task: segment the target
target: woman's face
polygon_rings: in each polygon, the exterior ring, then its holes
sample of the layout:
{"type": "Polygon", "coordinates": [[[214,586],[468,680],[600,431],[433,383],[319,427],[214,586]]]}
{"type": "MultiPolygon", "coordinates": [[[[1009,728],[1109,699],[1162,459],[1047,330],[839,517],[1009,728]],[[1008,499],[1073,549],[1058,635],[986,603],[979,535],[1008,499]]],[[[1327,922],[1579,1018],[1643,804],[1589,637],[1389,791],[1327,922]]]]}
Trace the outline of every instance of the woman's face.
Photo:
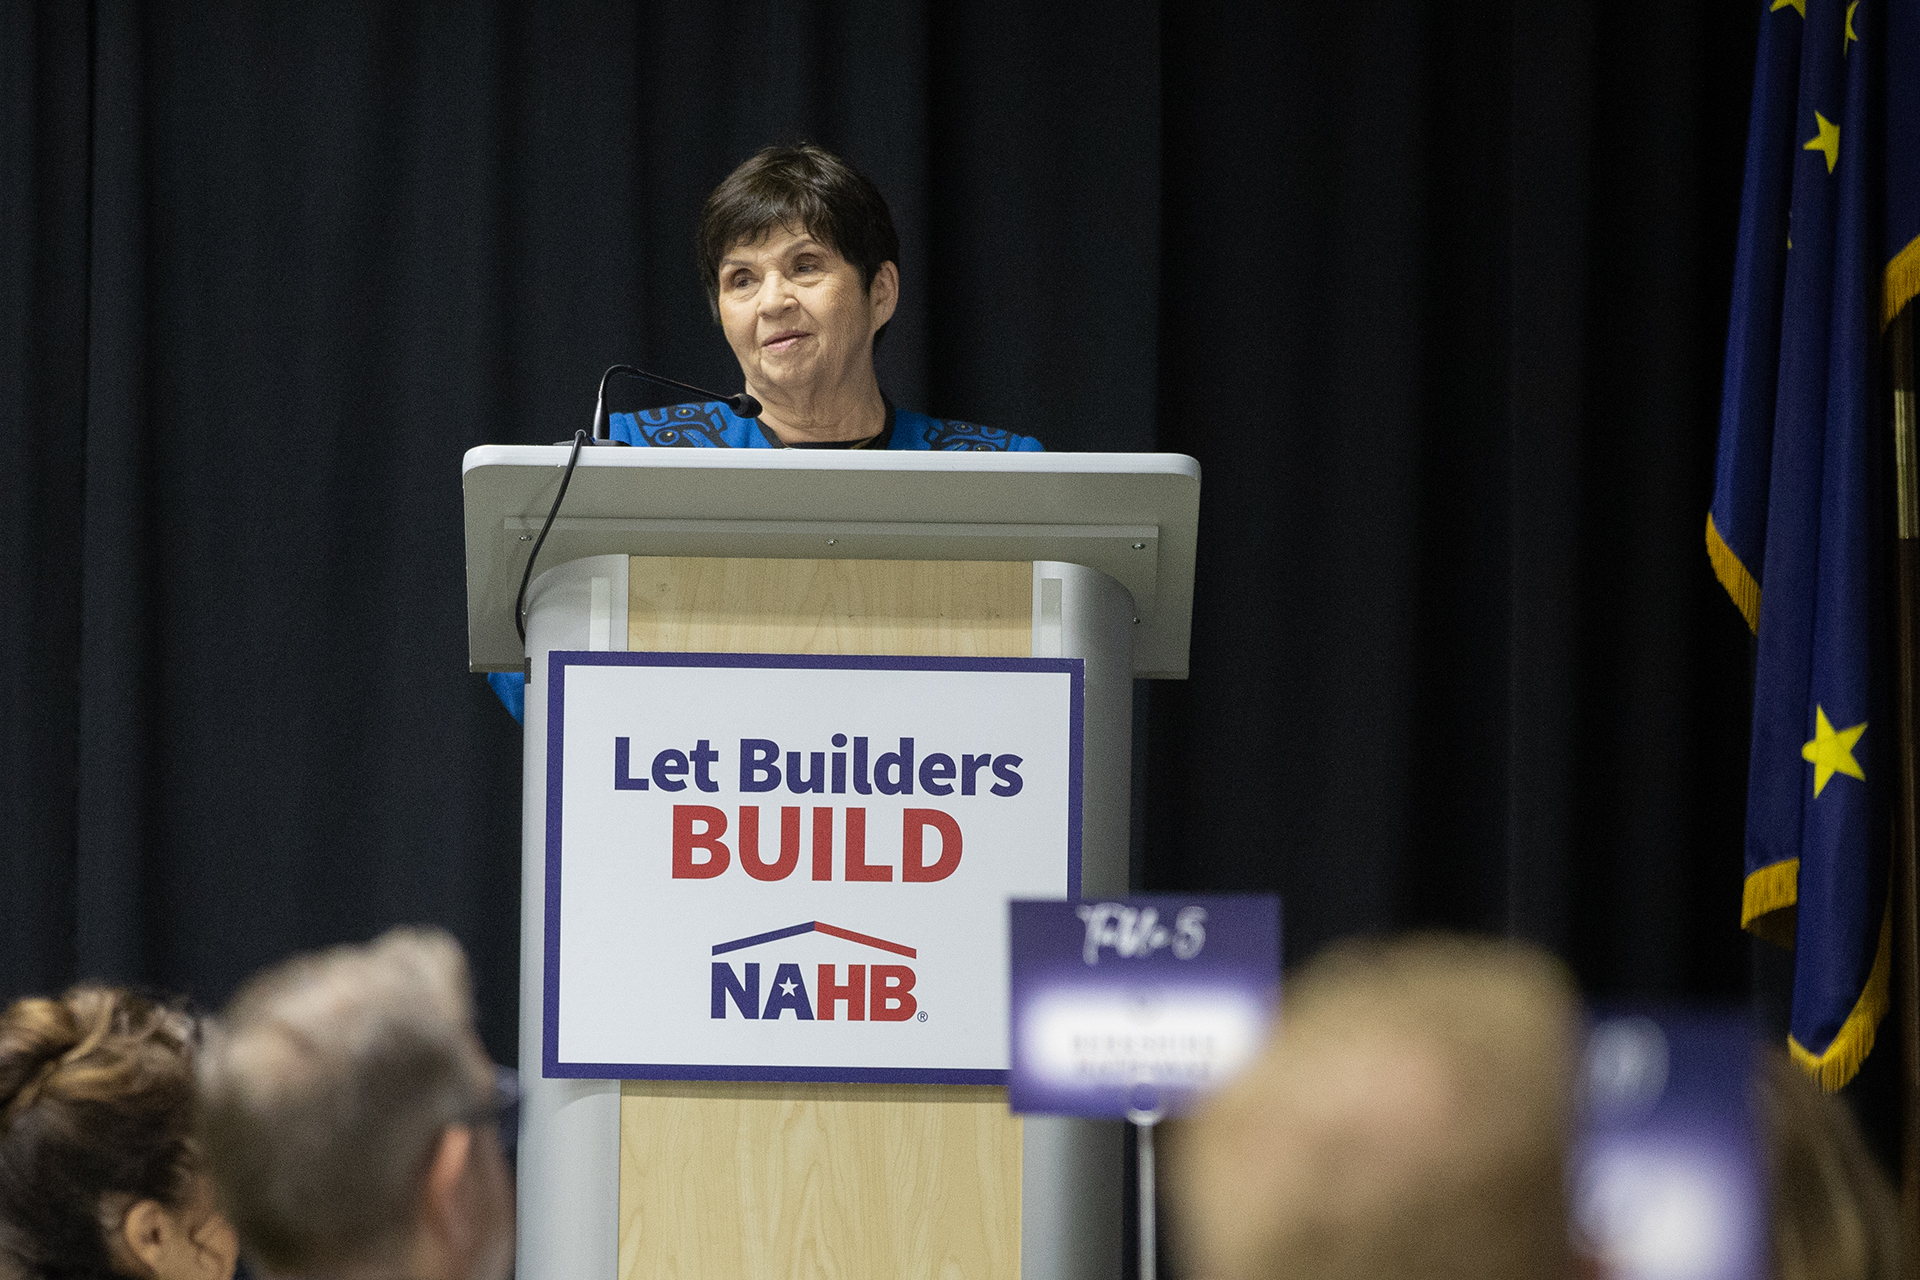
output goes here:
{"type": "Polygon", "coordinates": [[[718,302],[722,326],[752,392],[792,403],[860,384],[871,376],[873,335],[892,316],[897,298],[898,276],[894,263],[883,263],[869,288],[862,288],[859,270],[834,251],[803,231],[776,227],[757,241],[738,243],[724,256],[718,271],[718,302]]]}

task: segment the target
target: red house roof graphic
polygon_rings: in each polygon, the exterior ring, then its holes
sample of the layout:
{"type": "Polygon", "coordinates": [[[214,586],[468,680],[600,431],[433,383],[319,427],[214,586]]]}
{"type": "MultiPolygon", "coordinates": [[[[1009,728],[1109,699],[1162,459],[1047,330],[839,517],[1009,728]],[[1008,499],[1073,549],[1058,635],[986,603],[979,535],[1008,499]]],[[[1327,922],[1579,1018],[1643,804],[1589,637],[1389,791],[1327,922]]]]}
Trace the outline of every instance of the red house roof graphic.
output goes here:
{"type": "Polygon", "coordinates": [[[711,951],[714,956],[778,940],[814,932],[818,932],[910,958],[917,958],[917,951],[911,947],[822,922],[808,921],[788,927],[715,945],[711,951]]]}

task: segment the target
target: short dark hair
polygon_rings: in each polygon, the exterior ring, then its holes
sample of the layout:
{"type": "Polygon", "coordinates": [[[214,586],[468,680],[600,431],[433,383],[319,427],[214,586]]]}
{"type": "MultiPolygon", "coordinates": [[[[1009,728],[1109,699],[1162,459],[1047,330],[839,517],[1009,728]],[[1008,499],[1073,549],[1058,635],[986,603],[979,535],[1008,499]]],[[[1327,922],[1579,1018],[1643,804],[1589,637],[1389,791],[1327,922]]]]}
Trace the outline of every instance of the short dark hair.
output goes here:
{"type": "Polygon", "coordinates": [[[708,197],[699,224],[696,253],[712,312],[718,317],[719,264],[730,248],[755,240],[776,227],[797,227],[834,250],[859,271],[863,288],[869,289],[881,265],[899,258],[899,240],[886,202],[876,186],[844,159],[817,145],[803,142],[792,146],[768,146],[735,169],[708,197]]]}

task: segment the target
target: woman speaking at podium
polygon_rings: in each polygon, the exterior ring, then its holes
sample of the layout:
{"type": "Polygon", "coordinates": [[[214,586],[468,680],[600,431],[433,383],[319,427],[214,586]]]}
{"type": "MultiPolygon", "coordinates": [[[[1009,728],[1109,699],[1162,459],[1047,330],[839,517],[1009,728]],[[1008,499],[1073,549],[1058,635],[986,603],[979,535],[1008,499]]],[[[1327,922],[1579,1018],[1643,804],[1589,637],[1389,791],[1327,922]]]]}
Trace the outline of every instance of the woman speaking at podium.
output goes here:
{"type": "MultiPolygon", "coordinates": [[[[712,310],[740,365],[747,391],[762,407],[757,418],[743,417],[718,400],[608,416],[609,436],[618,443],[655,447],[874,449],[970,451],[1040,451],[1040,441],[1003,430],[896,409],[881,392],[874,366],[874,350],[899,300],[898,239],[886,201],[868,178],[822,147],[806,145],[765,148],[730,174],[706,201],[697,237],[700,266],[712,310]]],[[[524,676],[516,672],[496,672],[487,681],[517,722],[523,719],[524,676]]]]}
{"type": "Polygon", "coordinates": [[[729,175],[706,201],[698,232],[699,263],[710,304],[742,371],[747,390],[763,407],[758,419],[744,418],[717,400],[609,417],[612,438],[636,446],[1031,451],[1043,448],[1037,440],[1002,430],[896,409],[882,394],[874,367],[874,351],[899,300],[898,239],[886,202],[874,185],[845,161],[816,145],[765,148],[729,175]]]}

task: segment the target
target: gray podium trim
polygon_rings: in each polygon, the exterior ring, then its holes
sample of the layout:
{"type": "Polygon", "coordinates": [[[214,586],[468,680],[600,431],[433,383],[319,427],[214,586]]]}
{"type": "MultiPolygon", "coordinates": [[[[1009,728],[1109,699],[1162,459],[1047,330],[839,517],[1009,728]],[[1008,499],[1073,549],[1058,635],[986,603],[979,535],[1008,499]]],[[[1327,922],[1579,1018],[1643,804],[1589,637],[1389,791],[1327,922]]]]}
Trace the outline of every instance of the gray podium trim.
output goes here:
{"type": "MultiPolygon", "coordinates": [[[[1084,660],[1081,856],[1081,897],[1124,896],[1129,884],[1133,640],[1132,603],[1126,590],[1108,576],[1076,563],[1036,562],[1033,569],[1033,652],[1035,657],[1078,657],[1084,660]]],[[[1026,1116],[1022,1128],[1022,1275],[1030,1280],[1113,1280],[1122,1267],[1124,1124],[1054,1116],[1026,1116]]]]}
{"type": "MultiPolygon", "coordinates": [[[[1192,458],[1171,454],[1027,454],[596,448],[583,450],[560,517],[542,549],[542,565],[604,554],[742,556],[796,558],[1062,561],[1095,568],[1122,585],[1132,598],[1134,675],[1182,679],[1186,674],[1198,512],[1199,466],[1192,458]]],[[[513,602],[533,539],[551,506],[569,450],[560,446],[483,446],[469,451],[464,462],[470,670],[519,670],[524,653],[513,625],[513,602]]]]}
{"type": "Polygon", "coordinates": [[[618,1273],[620,1082],[543,1078],[538,1067],[542,1058],[546,833],[546,654],[557,649],[627,649],[629,584],[627,556],[610,555],[572,561],[541,575],[530,587],[527,650],[531,658],[524,713],[519,1054],[524,1088],[517,1156],[518,1206],[518,1280],[613,1280],[618,1273]]]}

